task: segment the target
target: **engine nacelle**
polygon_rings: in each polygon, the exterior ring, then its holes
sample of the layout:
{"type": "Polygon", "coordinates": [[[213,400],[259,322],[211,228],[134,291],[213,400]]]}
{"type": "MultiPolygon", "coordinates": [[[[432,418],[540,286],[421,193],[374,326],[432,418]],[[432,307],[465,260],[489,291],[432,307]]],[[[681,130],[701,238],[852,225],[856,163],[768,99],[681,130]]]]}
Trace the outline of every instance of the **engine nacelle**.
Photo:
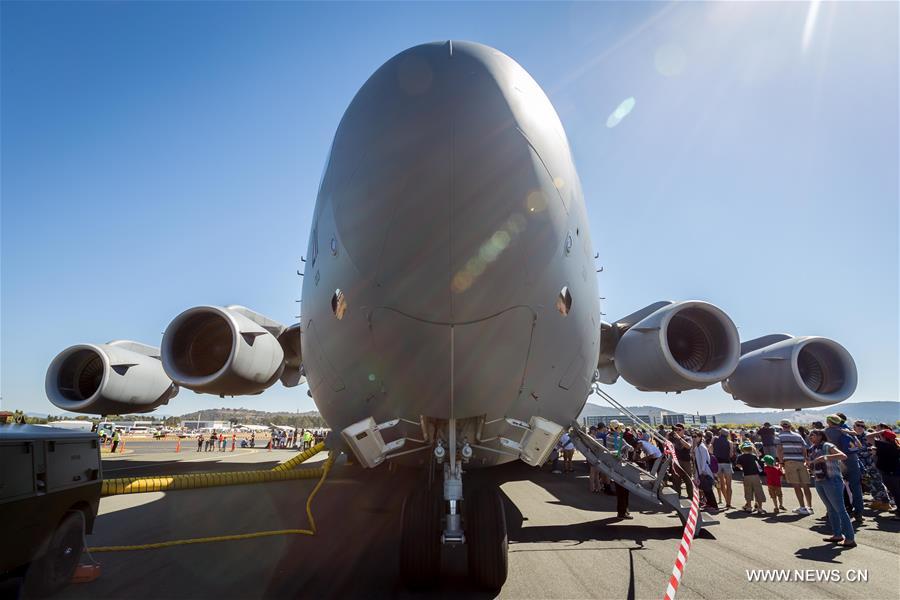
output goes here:
{"type": "Polygon", "coordinates": [[[286,387],[294,387],[305,381],[302,369],[302,358],[301,339],[302,335],[301,324],[297,323],[288,327],[278,337],[278,341],[281,346],[284,353],[284,361],[285,369],[281,376],[281,382],[286,387]]]}
{"type": "Polygon", "coordinates": [[[658,303],[643,310],[657,308],[644,317],[641,311],[634,314],[642,318],[633,324],[620,322],[615,325],[617,332],[623,330],[614,346],[614,368],[623,378],[640,390],[651,391],[678,392],[693,389],[701,389],[725,379],[736,369],[740,354],[740,344],[737,329],[726,313],[714,305],[700,301],[685,301],[673,303],[658,303]]]}
{"type": "Polygon", "coordinates": [[[260,393],[279,379],[285,367],[285,354],[277,338],[285,331],[284,326],[239,306],[220,307],[210,306],[199,306],[184,311],[171,322],[164,333],[161,347],[162,361],[166,374],[179,385],[197,392],[231,396],[260,393]]]}
{"type": "Polygon", "coordinates": [[[821,337],[793,337],[782,333],[745,342],[742,346],[743,354],[734,373],[722,383],[723,389],[735,398],[752,407],[794,409],[834,404],[849,398],[857,387],[857,372],[854,360],[847,350],[835,341],[821,337]]]}
{"type": "Polygon", "coordinates": [[[128,341],[115,341],[107,344],[82,344],[69,347],[54,358],[47,371],[45,382],[46,393],[50,401],[59,408],[67,411],[100,415],[148,412],[167,402],[179,392],[178,386],[167,376],[159,359],[159,349],[128,341]]]}

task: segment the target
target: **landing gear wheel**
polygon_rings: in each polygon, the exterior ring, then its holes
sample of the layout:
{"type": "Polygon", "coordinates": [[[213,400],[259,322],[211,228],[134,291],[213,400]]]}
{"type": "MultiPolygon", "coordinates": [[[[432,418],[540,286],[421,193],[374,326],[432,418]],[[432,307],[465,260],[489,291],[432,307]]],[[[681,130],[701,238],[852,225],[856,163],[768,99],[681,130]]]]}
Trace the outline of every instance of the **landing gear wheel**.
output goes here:
{"type": "Polygon", "coordinates": [[[84,515],[80,512],[69,512],[52,535],[45,554],[31,564],[25,578],[26,594],[41,597],[51,595],[69,583],[80,560],[83,548],[84,533],[84,515]]]}
{"type": "Polygon", "coordinates": [[[468,562],[469,574],[480,586],[493,591],[499,590],[506,581],[508,572],[508,542],[504,506],[498,489],[486,489],[474,492],[466,502],[466,544],[468,548],[468,562]]]}
{"type": "Polygon", "coordinates": [[[408,587],[415,589],[425,588],[435,584],[440,574],[441,534],[441,514],[442,504],[441,499],[433,489],[415,489],[405,500],[402,511],[402,524],[400,548],[400,566],[401,578],[408,587]]]}

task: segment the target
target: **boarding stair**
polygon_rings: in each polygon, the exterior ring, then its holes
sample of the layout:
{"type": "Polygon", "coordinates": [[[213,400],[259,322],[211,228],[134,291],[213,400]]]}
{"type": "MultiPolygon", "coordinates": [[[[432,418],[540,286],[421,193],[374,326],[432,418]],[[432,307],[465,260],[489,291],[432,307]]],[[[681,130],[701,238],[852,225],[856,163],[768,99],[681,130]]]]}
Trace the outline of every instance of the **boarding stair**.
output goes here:
{"type": "MultiPolygon", "coordinates": [[[[665,478],[671,466],[671,458],[664,453],[662,459],[656,461],[650,472],[633,462],[622,459],[583,430],[578,423],[573,422],[571,439],[576,448],[590,464],[606,475],[612,481],[628,490],[632,494],[655,506],[667,511],[675,511],[683,523],[687,522],[692,500],[680,498],[678,492],[670,486],[665,485],[665,478]]],[[[594,392],[621,413],[633,421],[636,426],[641,427],[664,445],[665,441],[655,430],[602,390],[595,383],[594,392]]],[[[695,532],[699,532],[702,528],[719,523],[702,509],[698,514],[695,532]]]]}

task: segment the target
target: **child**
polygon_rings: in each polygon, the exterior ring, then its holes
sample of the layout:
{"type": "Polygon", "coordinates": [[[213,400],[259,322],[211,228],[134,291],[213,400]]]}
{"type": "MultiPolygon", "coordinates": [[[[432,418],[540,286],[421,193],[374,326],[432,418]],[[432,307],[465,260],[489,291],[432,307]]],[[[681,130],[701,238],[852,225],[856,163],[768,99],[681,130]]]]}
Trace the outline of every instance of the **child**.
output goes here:
{"type": "Polygon", "coordinates": [[[783,473],[781,466],[775,466],[775,459],[770,455],[765,455],[762,460],[765,464],[764,469],[769,495],[774,505],[774,515],[786,510],[783,504],[783,498],[781,486],[781,480],[783,473]]]}
{"type": "Polygon", "coordinates": [[[736,461],[743,471],[743,484],[745,500],[744,511],[762,515],[766,514],[763,508],[765,496],[760,479],[762,472],[761,466],[752,443],[747,440],[740,445],[741,452],[736,461]],[[755,507],[751,510],[751,502],[755,500],[755,507]]]}

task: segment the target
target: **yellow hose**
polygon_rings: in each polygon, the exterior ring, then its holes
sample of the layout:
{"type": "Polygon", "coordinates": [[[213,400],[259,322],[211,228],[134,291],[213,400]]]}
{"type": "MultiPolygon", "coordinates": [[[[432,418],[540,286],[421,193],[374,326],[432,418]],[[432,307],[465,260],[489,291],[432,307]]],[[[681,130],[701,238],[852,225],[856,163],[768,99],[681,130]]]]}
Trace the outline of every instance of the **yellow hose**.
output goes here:
{"type": "Polygon", "coordinates": [[[324,449],[324,443],[320,443],[271,469],[261,470],[214,473],[189,473],[176,475],[107,479],[102,480],[101,496],[166,491],[259,483],[315,478],[322,475],[323,467],[301,470],[293,470],[299,465],[324,449]]]}
{"type": "Polygon", "coordinates": [[[302,471],[291,471],[290,474],[305,473],[312,471],[321,472],[320,478],[308,497],[306,504],[306,512],[310,529],[288,529],[256,532],[252,533],[186,539],[135,545],[117,546],[107,546],[88,548],[89,552],[113,552],[147,550],[165,548],[174,546],[218,542],[251,539],[279,535],[315,535],[317,531],[311,508],[312,502],[325,480],[334,462],[334,455],[330,455],[321,468],[302,471]]]}
{"type": "Polygon", "coordinates": [[[292,469],[317,454],[325,448],[324,442],[321,442],[302,452],[296,456],[284,462],[277,465],[270,470],[274,471],[284,471],[292,469]]]}

